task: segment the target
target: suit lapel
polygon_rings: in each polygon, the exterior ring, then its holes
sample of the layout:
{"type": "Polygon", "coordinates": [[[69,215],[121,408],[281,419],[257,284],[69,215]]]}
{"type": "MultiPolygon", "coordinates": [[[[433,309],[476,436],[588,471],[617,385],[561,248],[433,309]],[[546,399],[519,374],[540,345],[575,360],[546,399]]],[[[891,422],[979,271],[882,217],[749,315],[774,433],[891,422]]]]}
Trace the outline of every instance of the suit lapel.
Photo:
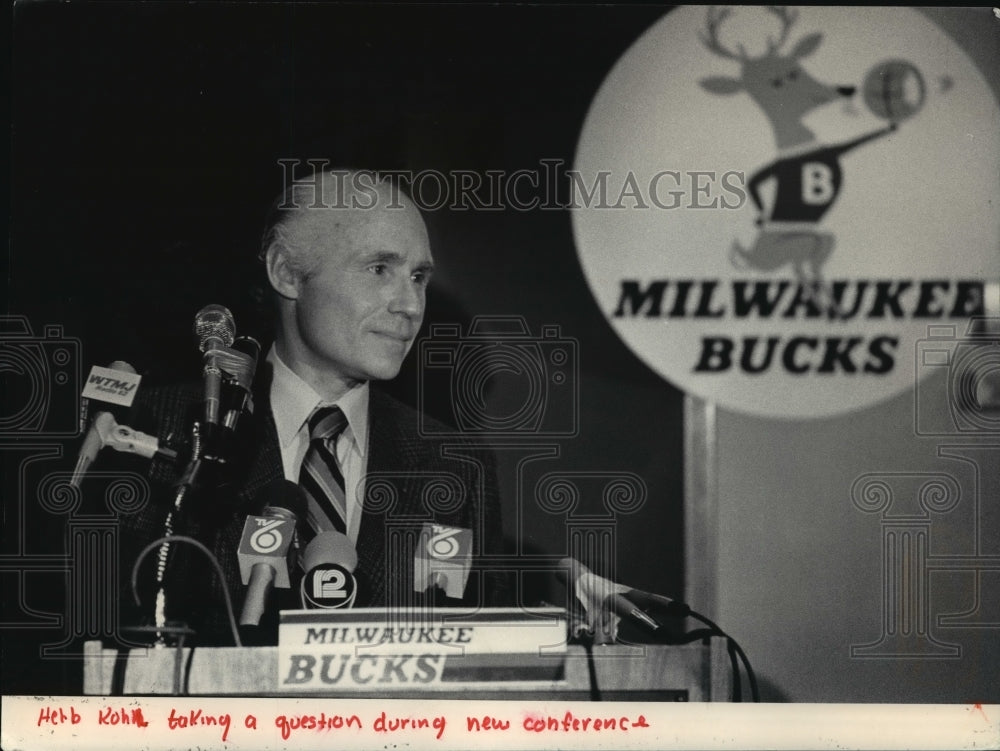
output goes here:
{"type": "Polygon", "coordinates": [[[268,483],[284,476],[280,446],[270,402],[271,364],[265,360],[260,363],[254,386],[254,411],[251,421],[251,437],[246,454],[246,478],[239,496],[249,509],[253,507],[252,502],[259,490],[268,483]]]}
{"type": "MultiPolygon", "coordinates": [[[[366,495],[373,499],[371,503],[366,499],[357,544],[359,569],[367,575],[371,606],[387,605],[388,590],[387,571],[397,572],[405,579],[413,561],[390,561],[387,557],[406,554],[409,548],[398,549],[398,545],[387,547],[387,539],[393,529],[399,530],[399,520],[420,514],[420,489],[412,443],[415,438],[415,428],[408,424],[407,417],[391,399],[374,387],[370,390],[369,413],[369,445],[366,495]],[[372,483],[387,480],[396,497],[387,504],[377,503],[383,496],[372,483]]],[[[409,583],[404,580],[394,583],[398,586],[410,587],[409,583]]]]}

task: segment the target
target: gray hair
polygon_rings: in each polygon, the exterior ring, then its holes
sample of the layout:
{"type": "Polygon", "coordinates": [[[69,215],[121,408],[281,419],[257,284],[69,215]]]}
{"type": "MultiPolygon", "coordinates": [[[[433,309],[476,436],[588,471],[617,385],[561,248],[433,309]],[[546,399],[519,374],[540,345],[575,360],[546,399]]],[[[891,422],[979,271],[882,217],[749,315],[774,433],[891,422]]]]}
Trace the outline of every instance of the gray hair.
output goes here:
{"type": "MultiPolygon", "coordinates": [[[[288,263],[299,278],[308,278],[316,269],[320,260],[315,229],[301,219],[305,218],[310,210],[340,211],[344,221],[336,221],[332,227],[339,229],[357,217],[356,211],[375,208],[381,200],[387,208],[404,208],[400,196],[408,198],[398,182],[370,170],[334,169],[323,171],[306,180],[297,180],[288,185],[272,204],[267,215],[258,256],[262,262],[272,247],[281,246],[286,250],[288,263]]],[[[327,233],[330,228],[328,224],[324,229],[327,233]]]]}

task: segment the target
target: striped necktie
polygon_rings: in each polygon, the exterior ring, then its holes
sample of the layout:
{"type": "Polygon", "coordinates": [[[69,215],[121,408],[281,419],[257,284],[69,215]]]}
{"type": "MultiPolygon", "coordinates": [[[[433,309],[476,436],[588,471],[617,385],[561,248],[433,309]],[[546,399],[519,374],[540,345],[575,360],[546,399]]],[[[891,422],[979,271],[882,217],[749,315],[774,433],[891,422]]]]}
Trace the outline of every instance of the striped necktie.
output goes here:
{"type": "Polygon", "coordinates": [[[338,406],[318,408],[308,420],[310,444],[303,460],[300,472],[299,483],[306,493],[310,526],[317,532],[333,530],[346,534],[346,509],[345,482],[337,460],[335,450],[337,438],[347,426],[347,419],[338,406]]]}

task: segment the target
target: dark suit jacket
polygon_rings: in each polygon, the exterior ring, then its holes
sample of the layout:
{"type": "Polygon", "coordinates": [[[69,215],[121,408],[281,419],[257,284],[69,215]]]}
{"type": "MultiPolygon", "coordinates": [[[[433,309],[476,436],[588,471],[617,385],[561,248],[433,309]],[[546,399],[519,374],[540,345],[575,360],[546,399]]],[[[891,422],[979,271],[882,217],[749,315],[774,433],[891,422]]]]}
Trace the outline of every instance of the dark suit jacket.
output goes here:
{"type": "MultiPolygon", "coordinates": [[[[502,531],[495,467],[490,451],[463,436],[445,439],[421,436],[418,412],[380,391],[374,384],[370,390],[368,463],[364,509],[357,543],[359,592],[355,607],[412,607],[427,603],[412,589],[415,541],[423,525],[430,521],[473,530],[475,556],[496,555],[502,551],[502,531]]],[[[254,414],[243,417],[236,433],[241,438],[233,450],[220,491],[216,485],[187,496],[175,533],[192,533],[214,552],[226,580],[220,583],[204,556],[192,549],[177,549],[169,576],[168,615],[189,623],[198,633],[197,644],[233,644],[225,613],[223,587],[229,592],[238,619],[245,592],[236,555],[246,516],[261,511],[260,490],[284,474],[276,429],[269,402],[270,380],[267,373],[257,373],[254,414]]],[[[135,513],[120,517],[121,580],[123,584],[122,625],[151,620],[156,552],[148,556],[139,572],[144,605],[134,608],[128,583],[133,564],[141,548],[164,533],[164,520],[174,503],[181,467],[157,459],[144,467],[151,481],[152,500],[135,513]]],[[[149,389],[136,400],[131,426],[156,435],[162,440],[187,435],[201,405],[201,384],[149,389]]],[[[473,569],[462,605],[498,606],[511,604],[509,582],[504,574],[473,569]]],[[[273,641],[277,609],[300,607],[297,588],[275,592],[263,642],[273,641]]],[[[135,468],[136,457],[127,457],[135,468]]]]}

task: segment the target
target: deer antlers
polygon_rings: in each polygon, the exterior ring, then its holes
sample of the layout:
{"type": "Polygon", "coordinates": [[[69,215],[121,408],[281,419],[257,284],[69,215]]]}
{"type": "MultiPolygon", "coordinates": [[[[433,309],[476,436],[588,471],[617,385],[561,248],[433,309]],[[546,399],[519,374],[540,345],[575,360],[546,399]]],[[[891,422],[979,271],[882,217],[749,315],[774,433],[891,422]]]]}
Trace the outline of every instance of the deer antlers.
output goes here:
{"type": "Polygon", "coordinates": [[[711,6],[707,9],[706,26],[706,34],[699,35],[708,49],[722,57],[741,61],[748,58],[744,47],[739,44],[739,54],[723,46],[718,37],[719,26],[731,15],[731,8],[718,8],[711,6]]]}
{"type": "Polygon", "coordinates": [[[768,39],[768,54],[775,52],[784,44],[792,27],[798,18],[798,12],[786,6],[768,6],[767,10],[778,17],[782,25],[781,32],[779,39],[775,44],[769,35],[768,39]]]}
{"type": "MultiPolygon", "coordinates": [[[[724,58],[737,60],[742,62],[750,59],[743,44],[737,44],[738,51],[733,51],[722,44],[719,38],[719,28],[731,14],[731,8],[719,8],[710,6],[707,11],[706,22],[706,33],[700,34],[700,38],[709,50],[724,58]]],[[[784,44],[792,27],[798,18],[797,12],[786,6],[768,6],[766,9],[777,17],[781,23],[781,33],[776,43],[770,35],[767,41],[768,50],[767,55],[773,54],[784,44]]]]}

